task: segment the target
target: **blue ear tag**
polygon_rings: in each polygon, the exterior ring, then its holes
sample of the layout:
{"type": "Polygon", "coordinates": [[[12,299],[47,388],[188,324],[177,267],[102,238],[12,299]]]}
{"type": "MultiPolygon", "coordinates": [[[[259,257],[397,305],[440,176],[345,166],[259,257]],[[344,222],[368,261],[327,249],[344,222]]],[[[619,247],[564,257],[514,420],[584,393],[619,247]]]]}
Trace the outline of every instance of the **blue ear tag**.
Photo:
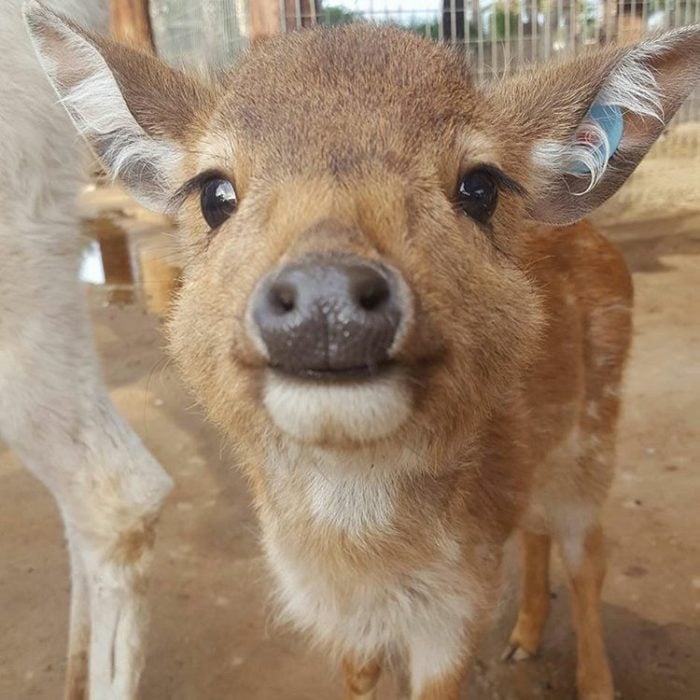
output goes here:
{"type": "MultiPolygon", "coordinates": [[[[577,143],[587,142],[594,146],[596,155],[602,164],[605,157],[605,149],[596,131],[589,129],[588,125],[593,123],[599,126],[607,135],[609,147],[608,160],[612,157],[619,145],[623,134],[624,121],[621,108],[615,105],[594,104],[589,110],[575,134],[574,139],[577,143]]],[[[575,163],[569,173],[575,175],[587,176],[592,175],[584,163],[575,163]]]]}

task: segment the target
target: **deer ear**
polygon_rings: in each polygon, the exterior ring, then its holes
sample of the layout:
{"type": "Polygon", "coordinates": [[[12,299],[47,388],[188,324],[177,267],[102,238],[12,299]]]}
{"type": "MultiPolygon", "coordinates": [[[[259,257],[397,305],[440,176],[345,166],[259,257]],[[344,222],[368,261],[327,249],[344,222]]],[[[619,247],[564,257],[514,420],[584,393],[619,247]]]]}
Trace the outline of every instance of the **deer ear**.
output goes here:
{"type": "Polygon", "coordinates": [[[700,81],[700,29],[700,25],[677,30],[626,48],[605,49],[583,56],[569,63],[553,66],[529,75],[518,76],[502,86],[496,95],[497,107],[515,127],[517,142],[527,144],[532,180],[530,208],[533,218],[548,224],[563,225],[575,222],[605,201],[623,184],[662,132],[683,101],[700,81]]]}
{"type": "Polygon", "coordinates": [[[146,206],[157,211],[166,212],[170,198],[177,188],[188,136],[191,137],[197,117],[207,108],[207,90],[153,57],[88,33],[69,21],[59,17],[34,0],[28,0],[24,5],[25,19],[41,63],[61,101],[77,128],[94,150],[112,177],[119,178],[134,197],[146,206]]]}

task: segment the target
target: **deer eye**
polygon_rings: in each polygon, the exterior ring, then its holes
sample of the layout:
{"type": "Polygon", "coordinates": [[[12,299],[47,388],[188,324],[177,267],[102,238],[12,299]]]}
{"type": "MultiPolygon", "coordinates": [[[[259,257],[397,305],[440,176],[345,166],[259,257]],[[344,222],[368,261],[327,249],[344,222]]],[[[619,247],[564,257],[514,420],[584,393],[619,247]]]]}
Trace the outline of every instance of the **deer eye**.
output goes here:
{"type": "Polygon", "coordinates": [[[232,183],[226,179],[215,177],[204,182],[201,188],[200,203],[202,215],[211,229],[215,229],[225,222],[233,213],[237,207],[238,200],[232,183]]]}
{"type": "Polygon", "coordinates": [[[483,224],[487,224],[496,207],[498,199],[498,185],[492,174],[482,169],[475,169],[465,174],[460,181],[458,189],[458,202],[464,213],[477,222],[483,224]]]}

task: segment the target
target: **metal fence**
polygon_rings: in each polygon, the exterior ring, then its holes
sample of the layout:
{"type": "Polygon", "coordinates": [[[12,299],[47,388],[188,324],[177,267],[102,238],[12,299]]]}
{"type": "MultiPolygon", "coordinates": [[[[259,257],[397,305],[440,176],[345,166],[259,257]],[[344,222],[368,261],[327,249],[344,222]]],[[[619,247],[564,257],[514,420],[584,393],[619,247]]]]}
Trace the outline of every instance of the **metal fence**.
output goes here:
{"type": "MultiPolygon", "coordinates": [[[[357,21],[391,22],[432,39],[453,43],[470,54],[476,77],[480,80],[494,79],[538,63],[576,54],[588,47],[609,43],[634,41],[656,31],[700,22],[700,0],[249,0],[254,2],[278,2],[279,30],[284,31],[317,25],[334,25],[357,21]]],[[[248,0],[150,0],[155,40],[160,53],[168,59],[202,69],[228,66],[249,42],[248,0]]],[[[676,122],[700,121],[700,90],[686,102],[676,118],[676,122]]]]}
{"type": "Polygon", "coordinates": [[[224,68],[232,63],[237,55],[248,46],[248,0],[150,0],[149,6],[154,40],[158,54],[173,64],[204,72],[224,68]]]}

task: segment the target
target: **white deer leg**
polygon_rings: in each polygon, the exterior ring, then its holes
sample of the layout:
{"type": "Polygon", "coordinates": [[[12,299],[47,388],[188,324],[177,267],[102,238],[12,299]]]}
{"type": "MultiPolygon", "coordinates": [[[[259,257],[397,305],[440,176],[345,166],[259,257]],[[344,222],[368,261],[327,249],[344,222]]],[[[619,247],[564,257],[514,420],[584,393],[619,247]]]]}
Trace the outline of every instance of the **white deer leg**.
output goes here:
{"type": "Polygon", "coordinates": [[[170,488],[170,480],[121,419],[105,397],[97,410],[95,424],[66,450],[56,450],[56,442],[35,441],[30,449],[17,444],[17,451],[28,466],[45,481],[58,501],[65,522],[71,557],[72,587],[66,700],[129,700],[136,697],[144,656],[144,632],[147,621],[146,601],[146,581],[155,535],[155,525],[163,500],[170,488]]]}
{"type": "Polygon", "coordinates": [[[470,663],[471,653],[468,634],[470,624],[467,616],[460,614],[462,605],[455,601],[455,608],[451,611],[448,606],[433,615],[426,615],[423,624],[415,625],[408,640],[409,669],[411,687],[411,700],[457,700],[470,663]]]}
{"type": "MultiPolygon", "coordinates": [[[[75,700],[130,700],[135,694],[143,657],[144,583],[152,544],[154,523],[172,482],[113,408],[101,381],[78,274],[81,241],[75,203],[82,172],[82,149],[73,136],[72,127],[41,70],[22,19],[19,0],[0,3],[0,76],[5,98],[0,106],[0,363],[0,434],[26,465],[52,492],[62,513],[70,549],[72,584],[66,699],[75,700]]],[[[74,11],[76,19],[97,28],[106,21],[108,7],[103,0],[63,3],[65,12],[74,11]]]]}
{"type": "Polygon", "coordinates": [[[74,534],[66,527],[66,535],[68,543],[70,558],[71,592],[67,667],[65,689],[65,700],[82,700],[87,697],[89,648],[90,640],[90,607],[88,579],[79,549],[79,545],[74,534]]]}
{"type": "Polygon", "coordinates": [[[0,279],[5,307],[13,312],[0,315],[3,336],[0,345],[0,433],[24,463],[52,492],[63,516],[70,549],[72,572],[71,623],[66,697],[72,700],[129,700],[135,696],[143,659],[144,599],[145,579],[154,538],[154,525],[172,481],[117,412],[102,386],[77,276],[75,234],[58,225],[51,233],[46,225],[26,220],[11,243],[24,246],[24,269],[8,269],[9,278],[0,279]],[[39,251],[29,250],[25,243],[31,235],[47,239],[64,236],[61,246],[47,246],[39,251]]]}
{"type": "Polygon", "coordinates": [[[147,623],[146,584],[155,536],[155,526],[163,500],[170,488],[170,480],[116,413],[107,401],[98,409],[99,426],[84,444],[90,466],[81,478],[73,480],[70,491],[62,494],[63,509],[73,541],[79,552],[87,581],[90,611],[89,683],[91,700],[119,700],[135,697],[144,659],[144,631],[147,623]],[[90,437],[97,440],[93,448],[90,437]]]}

